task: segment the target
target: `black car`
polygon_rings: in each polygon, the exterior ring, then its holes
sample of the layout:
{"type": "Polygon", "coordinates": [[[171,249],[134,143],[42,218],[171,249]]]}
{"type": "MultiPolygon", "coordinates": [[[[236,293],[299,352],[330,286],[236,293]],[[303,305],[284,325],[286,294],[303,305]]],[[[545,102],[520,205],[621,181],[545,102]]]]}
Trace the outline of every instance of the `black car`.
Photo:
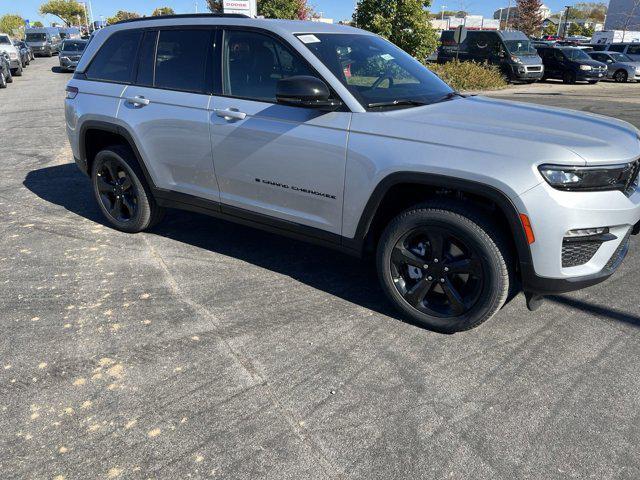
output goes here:
{"type": "Polygon", "coordinates": [[[553,78],[562,80],[567,84],[572,84],[578,81],[585,81],[591,84],[594,84],[606,78],[607,74],[607,66],[600,62],[594,60],[586,53],[582,49],[574,47],[557,47],[539,47],[538,51],[543,61],[545,71],[544,74],[544,79],[553,78]]]}
{"type": "Polygon", "coordinates": [[[0,52],[0,88],[6,88],[8,83],[10,83],[13,81],[10,67],[9,57],[6,52],[0,52]]]}

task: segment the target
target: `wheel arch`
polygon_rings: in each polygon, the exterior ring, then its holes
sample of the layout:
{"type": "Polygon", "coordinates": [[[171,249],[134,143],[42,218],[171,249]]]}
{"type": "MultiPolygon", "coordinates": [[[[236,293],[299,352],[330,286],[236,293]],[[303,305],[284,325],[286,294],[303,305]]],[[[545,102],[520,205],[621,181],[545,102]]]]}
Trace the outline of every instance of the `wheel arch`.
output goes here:
{"type": "Polygon", "coordinates": [[[432,174],[412,172],[397,172],[385,177],[375,188],[362,213],[353,239],[345,239],[346,247],[362,253],[374,248],[378,238],[387,220],[409,207],[430,198],[451,197],[484,201],[489,206],[493,204],[501,216],[512,240],[520,271],[526,274],[530,271],[532,264],[531,253],[521,221],[518,209],[505,193],[490,185],[460,178],[432,174]]]}

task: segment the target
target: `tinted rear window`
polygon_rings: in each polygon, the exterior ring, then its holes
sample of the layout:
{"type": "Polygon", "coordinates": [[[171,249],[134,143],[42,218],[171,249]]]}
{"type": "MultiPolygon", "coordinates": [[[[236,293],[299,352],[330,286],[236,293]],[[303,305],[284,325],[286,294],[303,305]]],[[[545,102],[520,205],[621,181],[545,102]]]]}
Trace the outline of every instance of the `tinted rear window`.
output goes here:
{"type": "Polygon", "coordinates": [[[205,78],[207,55],[212,38],[212,31],[205,29],[194,29],[190,30],[173,30],[161,31],[157,46],[154,87],[196,92],[205,92],[205,78]]]}
{"type": "Polygon", "coordinates": [[[144,86],[153,86],[153,82],[155,59],[155,53],[158,31],[149,31],[151,32],[146,32],[140,49],[140,57],[136,82],[136,84],[144,86]]]}
{"type": "Polygon", "coordinates": [[[86,72],[87,79],[127,83],[131,81],[133,69],[135,63],[137,50],[142,33],[138,30],[132,31],[131,30],[118,32],[109,37],[93,59],[86,72]]]}
{"type": "Polygon", "coordinates": [[[609,51],[621,52],[624,52],[626,45],[614,44],[609,46],[609,51]]]}

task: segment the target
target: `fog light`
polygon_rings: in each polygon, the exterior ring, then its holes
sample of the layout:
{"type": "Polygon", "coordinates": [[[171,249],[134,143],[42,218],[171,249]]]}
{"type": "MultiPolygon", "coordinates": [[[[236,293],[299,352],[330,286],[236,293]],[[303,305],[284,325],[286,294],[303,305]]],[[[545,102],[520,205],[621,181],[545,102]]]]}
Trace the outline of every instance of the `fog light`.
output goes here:
{"type": "Polygon", "coordinates": [[[610,232],[608,227],[600,227],[598,228],[578,229],[570,230],[566,233],[565,237],[586,237],[598,235],[602,235],[610,232]]]}

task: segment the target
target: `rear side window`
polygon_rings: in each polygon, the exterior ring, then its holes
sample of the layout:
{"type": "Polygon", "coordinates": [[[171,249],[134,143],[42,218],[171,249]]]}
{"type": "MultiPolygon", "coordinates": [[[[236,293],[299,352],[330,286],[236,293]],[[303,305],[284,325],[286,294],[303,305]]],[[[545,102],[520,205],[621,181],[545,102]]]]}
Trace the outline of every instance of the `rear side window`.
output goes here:
{"type": "Polygon", "coordinates": [[[150,31],[145,33],[140,49],[140,57],[136,81],[136,84],[143,86],[153,86],[155,62],[155,54],[158,31],[150,31]]]}
{"type": "Polygon", "coordinates": [[[624,50],[626,46],[627,45],[613,44],[609,46],[609,51],[613,51],[622,53],[624,50]]]}
{"type": "Polygon", "coordinates": [[[212,43],[212,30],[206,29],[194,29],[190,30],[171,30],[161,31],[158,41],[155,68],[155,78],[154,87],[194,92],[206,92],[205,84],[206,66],[209,48],[212,43]]]}
{"type": "Polygon", "coordinates": [[[123,83],[128,83],[131,81],[138,47],[142,33],[138,30],[129,30],[115,33],[110,37],[106,41],[93,59],[86,72],[87,78],[91,80],[99,80],[123,83]]]}
{"type": "Polygon", "coordinates": [[[630,45],[628,48],[626,53],[628,54],[635,55],[640,55],[640,45],[630,45]]]}

